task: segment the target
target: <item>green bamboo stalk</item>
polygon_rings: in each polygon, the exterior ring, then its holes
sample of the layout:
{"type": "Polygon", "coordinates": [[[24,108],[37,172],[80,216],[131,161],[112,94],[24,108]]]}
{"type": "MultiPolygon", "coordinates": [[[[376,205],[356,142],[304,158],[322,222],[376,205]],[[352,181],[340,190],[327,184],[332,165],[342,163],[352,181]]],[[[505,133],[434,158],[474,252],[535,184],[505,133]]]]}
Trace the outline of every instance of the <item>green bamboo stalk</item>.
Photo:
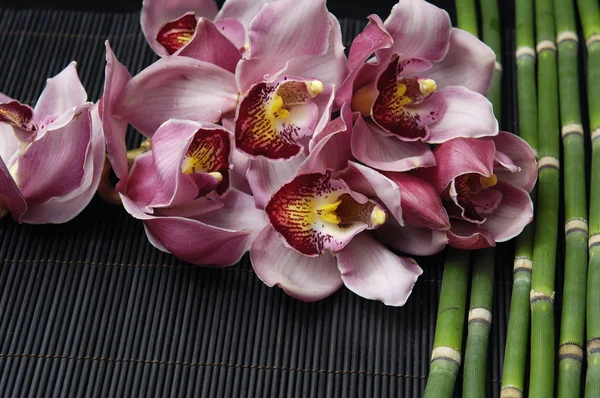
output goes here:
{"type": "Polygon", "coordinates": [[[452,248],[448,248],[445,262],[440,295],[440,303],[438,309],[434,342],[434,348],[432,354],[429,376],[423,398],[449,398],[453,396],[457,376],[460,366],[464,323],[465,319],[467,290],[469,271],[469,252],[452,248]]]}
{"type": "Polygon", "coordinates": [[[536,23],[538,63],[538,86],[539,162],[537,216],[534,244],[532,279],[532,289],[530,294],[531,320],[530,397],[552,397],[554,392],[554,363],[555,354],[554,343],[555,339],[554,322],[554,292],[556,257],[559,195],[559,133],[557,72],[554,11],[553,0],[536,0],[536,23]]]}
{"type": "Polygon", "coordinates": [[[596,0],[578,0],[578,9],[586,41],[588,60],[587,90],[592,144],[592,160],[589,221],[589,255],[587,289],[587,307],[586,311],[587,333],[587,369],[585,389],[585,396],[589,398],[600,396],[600,263],[600,108],[600,8],[596,0]]]}
{"type": "MultiPolygon", "coordinates": [[[[501,398],[514,398],[523,396],[530,320],[529,295],[531,287],[531,277],[535,223],[530,223],[516,240],[513,285],[503,370],[501,398]]],[[[537,143],[538,126],[537,116],[536,55],[534,47],[534,25],[533,0],[518,0],[516,4],[516,47],[518,108],[519,116],[519,135],[537,152],[537,143]]],[[[535,189],[531,195],[535,204],[535,189]]]]}
{"type": "Polygon", "coordinates": [[[588,236],[586,191],[585,184],[585,155],[583,129],[581,122],[579,94],[578,61],[578,41],[573,0],[555,0],[555,15],[557,31],[560,104],[560,112],[562,127],[564,166],[564,197],[565,221],[565,266],[562,311],[558,360],[558,398],[579,398],[580,393],[584,338],[586,281],[587,273],[587,242],[588,236]]]}
{"type": "Polygon", "coordinates": [[[459,28],[467,31],[477,37],[478,37],[478,29],[476,8],[475,4],[475,0],[455,0],[455,5],[457,16],[457,24],[459,28]]]}
{"type": "Polygon", "coordinates": [[[481,0],[480,4],[481,8],[482,28],[482,40],[496,53],[496,64],[492,84],[487,96],[492,103],[495,116],[499,121],[501,118],[501,90],[502,64],[501,31],[499,10],[497,0],[481,0]]]}
{"type": "Polygon", "coordinates": [[[495,248],[490,248],[477,251],[474,256],[474,262],[471,283],[470,307],[468,317],[468,334],[465,351],[465,357],[463,381],[463,397],[486,397],[486,379],[488,344],[492,318],[492,303],[495,257],[495,248]]]}

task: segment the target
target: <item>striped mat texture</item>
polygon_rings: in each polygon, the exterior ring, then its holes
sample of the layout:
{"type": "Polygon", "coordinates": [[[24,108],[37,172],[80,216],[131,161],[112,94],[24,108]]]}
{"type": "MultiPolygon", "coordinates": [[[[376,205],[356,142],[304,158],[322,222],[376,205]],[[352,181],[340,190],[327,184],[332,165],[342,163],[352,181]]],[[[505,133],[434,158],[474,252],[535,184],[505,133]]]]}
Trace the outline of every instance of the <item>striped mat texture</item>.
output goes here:
{"type": "MultiPolygon", "coordinates": [[[[309,304],[292,299],[278,289],[266,287],[253,272],[247,257],[231,268],[217,269],[193,266],[153,248],[146,240],[141,222],[129,217],[122,208],[106,205],[97,197],[81,215],[65,225],[43,226],[19,225],[6,218],[0,221],[0,396],[56,396],[165,397],[169,396],[300,397],[420,397],[425,386],[433,340],[443,256],[418,260],[425,270],[405,308],[390,308],[380,303],[361,299],[344,288],[321,302],[309,304]]],[[[55,75],[72,60],[77,60],[80,76],[93,101],[101,94],[104,75],[104,40],[109,39],[119,59],[135,74],[156,59],[147,46],[139,28],[139,13],[116,14],[47,10],[0,9],[0,91],[33,106],[48,77],[55,75]]],[[[488,376],[489,397],[498,397],[511,285],[512,247],[510,243],[499,248],[488,376]]],[[[365,21],[341,20],[346,46],[365,25],[365,21]]],[[[505,88],[514,87],[510,50],[513,40],[506,34],[505,88]]],[[[127,137],[130,148],[139,144],[141,137],[132,131],[127,137]]],[[[506,106],[505,126],[515,126],[510,107],[506,106]]],[[[509,91],[504,103],[513,103],[514,92],[509,91]]]]}

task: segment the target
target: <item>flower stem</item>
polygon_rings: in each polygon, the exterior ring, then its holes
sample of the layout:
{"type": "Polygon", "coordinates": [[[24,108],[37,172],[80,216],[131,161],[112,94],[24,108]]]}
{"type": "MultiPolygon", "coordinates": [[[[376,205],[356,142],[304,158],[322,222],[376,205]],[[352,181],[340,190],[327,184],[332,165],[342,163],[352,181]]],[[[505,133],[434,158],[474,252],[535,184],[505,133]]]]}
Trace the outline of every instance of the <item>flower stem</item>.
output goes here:
{"type": "MultiPolygon", "coordinates": [[[[529,294],[531,286],[531,278],[533,251],[533,243],[535,226],[532,222],[523,231],[516,240],[514,267],[513,285],[503,370],[501,397],[506,398],[523,396],[529,333],[530,312],[529,303],[529,294]]],[[[516,40],[517,88],[519,123],[519,135],[537,152],[537,138],[538,130],[536,74],[536,53],[534,47],[534,15],[533,0],[518,0],[516,4],[516,40]]],[[[535,204],[535,189],[531,194],[535,204]]]]}
{"type": "Polygon", "coordinates": [[[434,348],[432,354],[429,376],[423,398],[449,398],[453,396],[457,376],[460,366],[464,323],[465,321],[466,300],[469,271],[469,252],[452,248],[448,248],[446,255],[439,303],[434,341],[434,348]]]}
{"type": "Polygon", "coordinates": [[[457,16],[457,24],[459,28],[467,31],[477,37],[478,37],[478,29],[476,8],[474,0],[455,0],[455,5],[457,16]]]}
{"type": "Polygon", "coordinates": [[[558,358],[558,398],[579,397],[580,393],[584,337],[586,280],[587,272],[587,240],[588,236],[586,192],[585,183],[585,155],[583,129],[581,122],[579,95],[578,60],[578,42],[574,9],[572,0],[555,0],[555,17],[557,24],[560,112],[562,127],[564,167],[565,253],[565,267],[561,323],[558,358]]]}
{"type": "Polygon", "coordinates": [[[587,285],[587,307],[586,311],[587,333],[587,369],[585,389],[586,397],[600,397],[600,288],[600,226],[600,112],[598,108],[600,104],[600,6],[596,0],[578,0],[578,9],[586,41],[588,59],[587,70],[587,89],[592,145],[592,158],[589,221],[589,257],[587,285]]]}
{"type": "Polygon", "coordinates": [[[499,121],[501,118],[501,89],[502,67],[502,62],[501,57],[502,53],[501,40],[501,31],[499,10],[497,0],[481,0],[482,34],[482,40],[496,53],[496,63],[491,88],[487,95],[488,98],[493,105],[494,114],[499,121]]]}
{"type": "Polygon", "coordinates": [[[559,137],[557,69],[555,38],[555,24],[552,0],[537,0],[536,5],[536,23],[538,63],[538,84],[539,164],[537,215],[533,257],[532,282],[532,289],[530,293],[531,323],[530,397],[552,397],[554,392],[555,343],[554,318],[554,292],[559,202],[559,137]]]}

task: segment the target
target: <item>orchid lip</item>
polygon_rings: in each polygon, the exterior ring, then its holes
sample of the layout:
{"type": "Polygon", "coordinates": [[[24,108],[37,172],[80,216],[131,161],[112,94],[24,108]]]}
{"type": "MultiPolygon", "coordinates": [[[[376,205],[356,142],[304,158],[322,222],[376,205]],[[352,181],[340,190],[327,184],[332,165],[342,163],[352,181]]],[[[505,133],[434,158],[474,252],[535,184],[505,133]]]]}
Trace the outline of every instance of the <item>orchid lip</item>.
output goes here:
{"type": "Polygon", "coordinates": [[[175,20],[164,23],[157,34],[156,39],[164,48],[171,55],[184,46],[191,40],[195,32],[197,23],[195,13],[191,12],[186,14],[175,20]]]}

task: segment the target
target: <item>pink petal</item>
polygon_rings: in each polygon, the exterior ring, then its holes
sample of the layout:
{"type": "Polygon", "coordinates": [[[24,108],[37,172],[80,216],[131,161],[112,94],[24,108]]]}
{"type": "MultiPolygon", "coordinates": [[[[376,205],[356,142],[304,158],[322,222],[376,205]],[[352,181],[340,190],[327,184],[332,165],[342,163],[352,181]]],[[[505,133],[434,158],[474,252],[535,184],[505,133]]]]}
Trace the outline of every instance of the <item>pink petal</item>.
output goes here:
{"type": "Polygon", "coordinates": [[[197,24],[194,37],[183,47],[176,53],[176,55],[189,57],[214,64],[233,73],[241,56],[239,49],[227,38],[219,31],[218,27],[210,21],[201,17],[197,24]]]}
{"type": "Polygon", "coordinates": [[[398,256],[387,249],[367,233],[362,233],[355,237],[345,249],[338,253],[338,266],[341,272],[343,282],[347,288],[364,298],[382,301],[385,305],[400,306],[405,304],[409,297],[418,278],[424,272],[413,259],[398,256]]]}
{"type": "Polygon", "coordinates": [[[6,165],[10,169],[16,160],[17,155],[19,151],[19,142],[14,134],[13,127],[5,123],[0,123],[0,158],[6,165]]]}
{"type": "Polygon", "coordinates": [[[307,257],[287,247],[279,235],[268,225],[258,236],[250,251],[250,256],[254,270],[259,278],[267,285],[271,287],[276,286],[281,287],[288,295],[303,301],[316,301],[324,298],[332,294],[342,286],[342,282],[336,259],[333,255],[326,253],[318,257],[307,257]]]}
{"type": "Polygon", "coordinates": [[[476,37],[465,31],[453,27],[450,39],[450,48],[445,58],[439,62],[435,63],[432,69],[428,71],[427,76],[435,80],[437,84],[438,89],[449,86],[461,86],[484,95],[489,91],[494,71],[496,57],[494,52],[486,45],[476,37]]]}
{"type": "Polygon", "coordinates": [[[385,20],[385,27],[395,42],[393,46],[385,52],[400,53],[405,58],[419,57],[434,62],[442,60],[448,51],[451,32],[451,21],[447,12],[423,0],[402,0],[393,7],[389,17],[385,20]]]}
{"type": "Polygon", "coordinates": [[[145,213],[130,199],[125,195],[121,194],[121,199],[126,210],[134,217],[144,221],[145,228],[150,242],[160,250],[166,250],[182,260],[201,265],[229,266],[237,263],[248,249],[251,241],[251,232],[242,230],[228,230],[208,225],[196,220],[180,217],[156,217],[145,213]]]}
{"type": "Polygon", "coordinates": [[[446,236],[446,231],[441,231],[433,229],[417,227],[408,225],[401,226],[392,219],[374,232],[381,242],[393,249],[410,255],[423,256],[429,256],[438,253],[444,249],[448,243],[448,239],[446,236]]]}
{"type": "Polygon", "coordinates": [[[473,139],[458,138],[446,142],[436,147],[433,152],[437,162],[437,166],[433,169],[427,169],[423,171],[426,180],[433,184],[439,193],[443,192],[448,186],[457,176],[471,173],[475,173],[488,177],[492,175],[495,150],[494,143],[488,139],[473,139]]]}
{"type": "Polygon", "coordinates": [[[311,138],[309,146],[309,151],[312,152],[318,143],[325,138],[336,133],[343,132],[348,130],[352,128],[353,120],[353,115],[349,105],[347,104],[342,106],[341,115],[335,119],[329,122],[320,130],[316,132],[311,138]]]}
{"type": "Polygon", "coordinates": [[[112,168],[119,179],[126,178],[128,171],[127,152],[125,134],[126,134],[127,122],[113,115],[113,108],[116,101],[121,92],[131,77],[127,68],[118,61],[107,40],[105,43],[106,47],[106,60],[104,92],[102,97],[100,110],[109,158],[112,168]]]}
{"type": "Polygon", "coordinates": [[[437,191],[430,183],[425,180],[406,173],[394,173],[386,172],[385,175],[396,184],[399,186],[402,199],[402,205],[403,217],[406,224],[417,227],[440,230],[447,230],[450,226],[450,222],[448,216],[437,191]]]}
{"type": "Polygon", "coordinates": [[[358,74],[361,70],[364,64],[374,52],[381,49],[388,48],[393,44],[393,40],[385,28],[379,16],[374,14],[369,16],[369,23],[361,33],[353,41],[349,52],[348,63],[349,74],[336,94],[336,105],[341,107],[342,103],[350,103],[354,87],[354,82],[358,74]]]}
{"type": "Polygon", "coordinates": [[[196,16],[210,19],[214,18],[217,13],[217,6],[214,0],[144,0],[141,15],[141,24],[142,30],[150,47],[160,56],[165,56],[169,54],[164,47],[156,40],[157,35],[161,27],[166,23],[177,19],[189,12],[194,12],[196,16]]]}
{"type": "Polygon", "coordinates": [[[257,208],[263,209],[275,191],[284,184],[290,182],[297,173],[300,166],[303,162],[305,158],[304,156],[299,156],[283,162],[273,162],[261,157],[250,160],[247,176],[257,208]]]}
{"type": "Polygon", "coordinates": [[[114,108],[115,115],[126,120],[143,134],[150,138],[161,124],[166,121],[173,118],[204,122],[219,122],[222,114],[233,111],[237,103],[238,92],[235,86],[232,73],[212,64],[186,57],[168,57],[159,60],[141,72],[127,83],[114,108]]]}
{"type": "Polygon", "coordinates": [[[389,135],[371,123],[366,123],[362,118],[358,118],[355,124],[352,136],[352,153],[359,160],[367,165],[379,170],[394,171],[405,171],[421,167],[430,167],[435,165],[436,161],[431,151],[427,145],[421,142],[408,142],[389,135]]]}
{"type": "MultiPolygon", "coordinates": [[[[63,223],[69,221],[80,213],[90,202],[97,191],[104,165],[105,155],[105,144],[102,123],[100,120],[98,106],[94,105],[90,111],[92,130],[91,140],[85,154],[85,162],[83,166],[84,173],[79,186],[67,194],[59,197],[53,197],[44,202],[32,205],[24,215],[22,221],[28,223],[32,224],[49,223],[63,223]]],[[[50,132],[49,135],[54,134],[57,132],[50,132]]],[[[76,132],[81,134],[81,131],[76,132]]]]}
{"type": "MultiPolygon", "coordinates": [[[[215,24],[220,32],[224,36],[238,49],[242,51],[244,47],[247,42],[246,33],[246,28],[239,20],[230,18],[228,18],[215,20],[215,24]]],[[[230,3],[229,1],[226,3],[230,3]]]]}
{"type": "Polygon", "coordinates": [[[49,130],[41,137],[32,142],[23,155],[19,158],[16,179],[30,207],[40,204],[54,197],[64,196],[79,188],[84,180],[86,159],[91,144],[92,134],[92,122],[90,112],[92,105],[88,103],[73,109],[69,122],[63,127],[56,129],[49,130]]]}
{"type": "Polygon", "coordinates": [[[371,198],[379,201],[385,205],[387,209],[399,224],[404,224],[401,203],[401,192],[399,187],[393,181],[376,171],[361,164],[350,161],[347,168],[337,175],[337,177],[344,180],[352,190],[359,192],[371,198]]]}
{"type": "Polygon", "coordinates": [[[0,93],[0,103],[5,103],[13,101],[13,99],[2,93],[0,93]]]}
{"type": "Polygon", "coordinates": [[[493,171],[501,179],[508,182],[529,192],[532,190],[537,180],[537,165],[535,155],[532,149],[524,140],[517,136],[506,132],[500,132],[499,135],[492,138],[496,147],[496,158],[507,170],[497,167],[493,171]],[[510,165],[505,158],[501,158],[502,155],[506,156],[520,171],[511,169],[510,165]],[[503,164],[502,159],[505,159],[503,164]]]}
{"type": "Polygon", "coordinates": [[[486,222],[481,226],[491,233],[496,242],[504,242],[520,234],[524,227],[532,221],[533,217],[533,204],[527,191],[503,181],[498,181],[497,185],[493,188],[501,192],[502,196],[502,200],[497,207],[492,213],[487,215],[486,222]]]}
{"type": "Polygon", "coordinates": [[[483,228],[481,228],[476,224],[461,220],[453,220],[451,229],[447,233],[450,246],[460,249],[471,250],[486,248],[495,246],[494,238],[488,231],[483,228]]]}
{"type": "Polygon", "coordinates": [[[43,129],[43,125],[47,126],[58,117],[70,110],[80,105],[84,104],[87,100],[87,94],[79,79],[76,69],[76,62],[71,62],[64,70],[54,77],[47,80],[47,84],[36,104],[34,111],[34,119],[43,129]]]}
{"type": "Polygon", "coordinates": [[[226,20],[238,20],[243,27],[247,29],[250,23],[266,4],[274,0],[227,0],[219,12],[215,20],[220,22],[226,20]]]}
{"type": "Polygon", "coordinates": [[[434,123],[429,125],[430,135],[426,142],[431,143],[442,143],[457,137],[474,138],[489,136],[494,136],[498,134],[498,123],[493,114],[492,104],[482,95],[478,93],[462,87],[454,86],[450,86],[438,90],[437,93],[444,96],[446,101],[446,106],[443,115],[434,123]]]}
{"type": "Polygon", "coordinates": [[[15,221],[21,221],[21,217],[27,210],[27,204],[17,185],[11,175],[3,160],[0,157],[0,211],[6,209],[11,212],[12,216],[15,221]]]}
{"type": "MultiPolygon", "coordinates": [[[[252,194],[252,191],[249,185],[247,178],[247,173],[250,166],[250,158],[237,149],[233,149],[231,159],[232,169],[230,172],[230,178],[231,186],[245,193],[252,194]]],[[[231,131],[234,129],[230,129],[231,131]]]]}
{"type": "Polygon", "coordinates": [[[293,0],[281,0],[276,2],[268,3],[264,7],[252,21],[249,28],[250,57],[240,62],[236,75],[240,92],[246,91],[251,85],[264,80],[266,76],[271,76],[282,72],[288,61],[299,56],[315,56],[325,54],[327,50],[331,27],[328,13],[324,0],[304,0],[300,2],[293,0]]]}

